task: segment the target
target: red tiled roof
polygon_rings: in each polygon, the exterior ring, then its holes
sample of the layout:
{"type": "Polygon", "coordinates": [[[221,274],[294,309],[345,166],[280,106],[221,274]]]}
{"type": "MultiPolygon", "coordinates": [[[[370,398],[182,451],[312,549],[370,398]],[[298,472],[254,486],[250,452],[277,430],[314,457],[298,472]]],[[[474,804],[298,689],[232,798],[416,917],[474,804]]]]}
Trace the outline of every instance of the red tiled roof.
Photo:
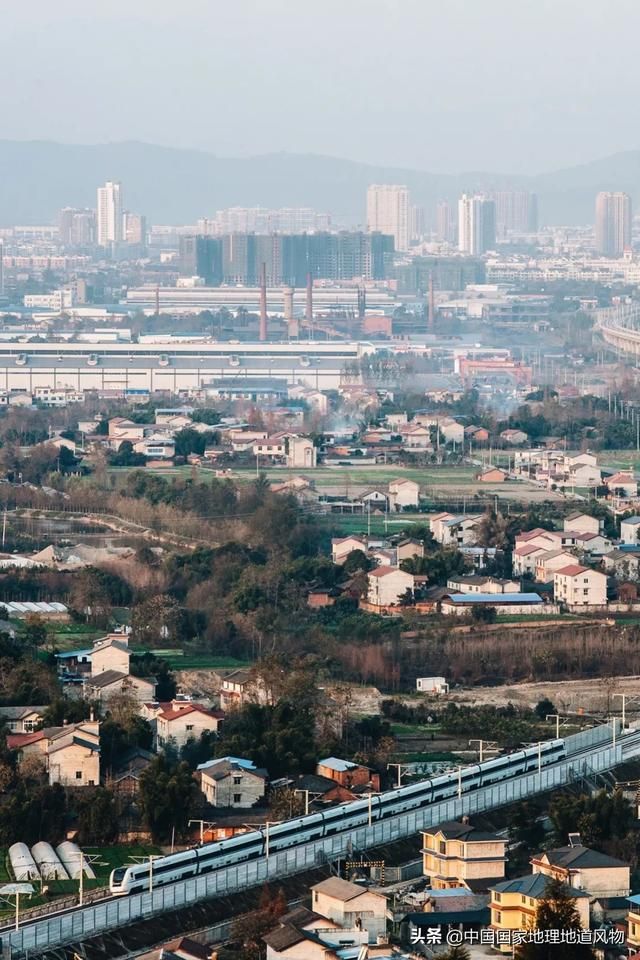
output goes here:
{"type": "Polygon", "coordinates": [[[571,564],[556,571],[556,573],[563,575],[570,576],[576,576],[587,571],[589,568],[583,566],[578,564],[571,564]]]}
{"type": "Polygon", "coordinates": [[[45,736],[43,730],[32,733],[14,734],[9,734],[7,737],[7,747],[10,749],[18,749],[43,739],[45,736]]]}
{"type": "Polygon", "coordinates": [[[186,716],[195,713],[199,713],[212,718],[220,720],[225,717],[225,713],[221,711],[207,709],[201,705],[190,705],[182,709],[174,710],[163,710],[158,716],[170,722],[179,717],[186,716]]]}
{"type": "Polygon", "coordinates": [[[373,570],[369,572],[369,576],[373,576],[378,578],[389,575],[392,573],[401,572],[405,571],[399,571],[398,568],[387,566],[383,566],[373,570]]]}

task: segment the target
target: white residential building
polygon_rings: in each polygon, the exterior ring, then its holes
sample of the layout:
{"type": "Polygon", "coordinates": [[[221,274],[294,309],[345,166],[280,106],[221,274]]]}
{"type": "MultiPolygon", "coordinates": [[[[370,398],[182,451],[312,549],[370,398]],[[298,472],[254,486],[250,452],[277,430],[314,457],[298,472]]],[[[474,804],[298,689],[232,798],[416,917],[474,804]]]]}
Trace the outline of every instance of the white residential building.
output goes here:
{"type": "Polygon", "coordinates": [[[496,224],[495,201],[480,195],[471,196],[464,194],[459,198],[458,209],[458,245],[460,252],[470,255],[478,256],[495,247],[496,235],[496,224]]]}
{"type": "Polygon", "coordinates": [[[121,184],[117,182],[107,181],[103,187],[98,188],[97,195],[97,241],[99,246],[107,247],[112,244],[121,242],[123,238],[123,213],[121,184]]]}
{"type": "Polygon", "coordinates": [[[601,521],[597,518],[587,514],[576,511],[570,514],[565,518],[563,526],[565,531],[573,531],[593,533],[598,534],[601,528],[601,521]]]}
{"type": "Polygon", "coordinates": [[[392,510],[400,511],[406,507],[416,507],[419,505],[420,489],[420,485],[415,481],[408,479],[398,479],[390,482],[388,487],[389,493],[389,499],[392,510]]]}
{"type": "Polygon", "coordinates": [[[396,251],[406,251],[409,247],[409,191],[406,185],[375,184],[368,187],[367,195],[367,231],[372,232],[378,232],[393,235],[396,251]]]}
{"type": "Polygon", "coordinates": [[[397,605],[401,597],[409,590],[413,591],[415,584],[413,575],[392,566],[381,566],[369,572],[368,577],[368,587],[367,600],[369,604],[378,607],[385,607],[397,605]]]}
{"type": "Polygon", "coordinates": [[[542,583],[546,583],[551,581],[556,571],[577,562],[576,556],[565,550],[560,549],[548,551],[536,557],[535,576],[535,580],[542,583]]]}
{"type": "Polygon", "coordinates": [[[607,601],[607,575],[593,569],[576,564],[571,564],[555,572],[554,577],[554,598],[556,602],[570,606],[605,606],[607,601]]]}
{"type": "Polygon", "coordinates": [[[640,544],[640,516],[635,516],[634,516],[623,519],[620,525],[620,533],[622,542],[626,544],[640,544]]]}
{"type": "Polygon", "coordinates": [[[179,748],[183,746],[191,739],[199,739],[203,732],[217,732],[225,714],[221,711],[210,710],[199,704],[186,701],[184,702],[174,700],[168,707],[157,715],[156,720],[157,747],[163,747],[170,743],[179,748]]]}
{"type": "Polygon", "coordinates": [[[482,519],[481,515],[455,515],[448,513],[442,513],[431,517],[430,522],[431,532],[435,540],[445,547],[456,547],[464,545],[471,545],[475,543],[477,527],[482,519]]]}
{"type": "Polygon", "coordinates": [[[366,539],[353,535],[342,538],[333,538],[331,542],[332,548],[332,560],[334,564],[343,564],[351,552],[357,551],[361,551],[366,554],[368,549],[368,543],[366,539]]]}
{"type": "Polygon", "coordinates": [[[265,795],[267,774],[265,770],[256,768],[252,761],[228,756],[200,764],[197,769],[200,774],[201,789],[209,803],[214,806],[228,808],[250,808],[265,795]]]}

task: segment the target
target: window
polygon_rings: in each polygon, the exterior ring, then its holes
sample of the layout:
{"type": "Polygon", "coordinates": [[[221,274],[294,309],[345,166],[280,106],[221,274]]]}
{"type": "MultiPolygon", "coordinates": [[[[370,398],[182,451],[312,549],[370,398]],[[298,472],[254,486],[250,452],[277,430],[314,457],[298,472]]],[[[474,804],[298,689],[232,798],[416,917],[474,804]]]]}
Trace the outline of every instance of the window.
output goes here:
{"type": "Polygon", "coordinates": [[[241,802],[242,794],[238,793],[234,793],[236,794],[233,794],[233,803],[236,804],[240,804],[241,802]]]}
{"type": "Polygon", "coordinates": [[[234,776],[233,779],[233,784],[236,785],[240,785],[242,781],[242,777],[240,776],[234,776]]]}
{"type": "Polygon", "coordinates": [[[82,772],[81,770],[75,772],[75,779],[77,780],[81,780],[82,778],[82,772]]]}
{"type": "Polygon", "coordinates": [[[194,725],[192,724],[190,725],[186,725],[186,731],[188,732],[193,731],[194,727],[194,725]]]}
{"type": "Polygon", "coordinates": [[[502,919],[501,916],[501,912],[497,911],[495,911],[495,923],[500,924],[502,919]]]}
{"type": "Polygon", "coordinates": [[[494,898],[496,902],[500,903],[501,901],[501,894],[497,892],[494,893],[494,898]]]}
{"type": "Polygon", "coordinates": [[[95,781],[93,780],[89,780],[88,783],[89,786],[93,786],[95,785],[95,781]]]}
{"type": "Polygon", "coordinates": [[[445,841],[441,841],[439,845],[439,850],[441,854],[445,854],[446,856],[446,849],[447,851],[446,843],[445,841]]]}
{"type": "Polygon", "coordinates": [[[526,904],[527,900],[526,896],[522,895],[521,896],[521,902],[524,904],[526,904]]]}

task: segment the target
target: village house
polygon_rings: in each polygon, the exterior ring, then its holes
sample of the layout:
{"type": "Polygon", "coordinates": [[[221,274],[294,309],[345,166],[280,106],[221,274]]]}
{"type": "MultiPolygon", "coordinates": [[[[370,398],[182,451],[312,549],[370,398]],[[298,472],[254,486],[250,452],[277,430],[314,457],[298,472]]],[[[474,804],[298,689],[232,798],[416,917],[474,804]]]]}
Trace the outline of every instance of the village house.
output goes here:
{"type": "Polygon", "coordinates": [[[487,890],[490,884],[505,877],[506,852],[507,840],[493,833],[482,831],[464,822],[449,821],[422,831],[423,874],[430,878],[430,886],[436,890],[466,886],[474,892],[487,890]]]}
{"type": "MultiPolygon", "coordinates": [[[[540,873],[536,873],[491,885],[490,890],[491,927],[494,931],[517,930],[526,930],[534,924],[539,903],[545,898],[548,878],[540,873]]],[[[589,894],[569,886],[568,891],[570,898],[575,899],[582,929],[589,929],[590,918],[589,913],[589,894]]],[[[507,943],[499,945],[498,949],[504,953],[511,953],[512,949],[511,945],[507,943]]]]}
{"type": "Polygon", "coordinates": [[[398,479],[389,482],[388,488],[390,505],[392,510],[399,511],[409,507],[417,508],[419,504],[420,492],[420,485],[415,481],[408,479],[398,479]]]}
{"type": "Polygon", "coordinates": [[[45,706],[0,706],[0,718],[5,720],[7,730],[11,733],[31,733],[42,722],[46,708],[45,706]]]}
{"type": "Polygon", "coordinates": [[[627,899],[629,906],[627,917],[627,944],[629,948],[638,951],[629,956],[629,960],[636,960],[636,957],[640,957],[640,894],[636,894],[628,897],[627,899]]]}
{"type": "Polygon", "coordinates": [[[286,465],[290,468],[315,468],[317,464],[317,451],[312,441],[308,438],[296,436],[289,436],[286,445],[286,465]]]}
{"type": "Polygon", "coordinates": [[[136,423],[124,417],[116,417],[109,420],[108,431],[108,445],[113,449],[117,451],[123,442],[127,441],[134,443],[143,439],[145,435],[145,431],[148,430],[148,425],[136,423]]]}
{"type": "Polygon", "coordinates": [[[368,581],[367,602],[376,607],[381,608],[395,606],[408,590],[413,591],[415,587],[415,579],[413,575],[392,566],[383,566],[368,572],[368,581]]]}
{"type": "Polygon", "coordinates": [[[380,791],[380,775],[364,765],[333,757],[329,757],[318,762],[316,769],[316,775],[330,779],[344,787],[350,789],[357,787],[366,787],[376,791],[380,791]]]}
{"type": "Polygon", "coordinates": [[[469,440],[470,444],[486,444],[489,440],[490,436],[489,432],[486,428],[478,427],[474,425],[469,425],[464,431],[466,440],[469,440]]]}
{"type": "Polygon", "coordinates": [[[387,897],[337,877],[331,877],[316,884],[311,887],[312,909],[345,929],[360,928],[367,931],[370,943],[376,943],[378,937],[386,935],[387,897]]]}
{"type": "Polygon", "coordinates": [[[128,635],[121,633],[108,635],[95,641],[90,655],[91,667],[91,676],[94,677],[105,671],[115,671],[125,675],[129,675],[131,653],[128,643],[128,635]]]}
{"type": "Polygon", "coordinates": [[[505,429],[500,433],[500,437],[507,445],[516,445],[520,446],[524,444],[528,441],[528,435],[524,431],[517,429],[505,429]]]}
{"type": "Polygon", "coordinates": [[[577,562],[574,554],[562,549],[558,549],[545,552],[536,557],[535,575],[534,577],[537,582],[546,583],[552,581],[555,571],[577,562]]]}
{"type": "Polygon", "coordinates": [[[371,551],[370,558],[377,566],[395,566],[397,561],[396,552],[392,550],[378,549],[371,551]]]}
{"type": "Polygon", "coordinates": [[[398,564],[407,559],[411,559],[417,557],[424,557],[425,551],[423,542],[415,539],[406,538],[398,541],[396,545],[396,555],[398,564]]]}
{"type": "Polygon", "coordinates": [[[60,727],[45,728],[37,732],[7,735],[7,745],[10,749],[18,751],[20,758],[34,755],[41,757],[46,768],[50,784],[60,783],[64,786],[97,786],[100,782],[99,722],[92,720],[60,727]]]}
{"type": "Polygon", "coordinates": [[[119,756],[113,769],[107,773],[106,786],[119,796],[130,798],[137,796],[139,792],[141,776],[153,761],[155,754],[140,747],[132,747],[119,756]]]}
{"type": "Polygon", "coordinates": [[[263,704],[267,702],[267,692],[263,681],[250,670],[242,669],[237,669],[224,674],[221,679],[220,696],[220,708],[225,712],[239,708],[250,702],[263,704]]]}
{"type": "Polygon", "coordinates": [[[182,747],[190,740],[199,739],[203,732],[217,733],[224,716],[224,712],[216,710],[210,710],[199,704],[186,701],[184,702],[174,700],[168,707],[157,714],[156,719],[156,737],[157,745],[161,748],[171,744],[178,748],[182,747]]]}
{"type": "Polygon", "coordinates": [[[115,670],[105,670],[98,674],[84,679],[83,692],[87,699],[107,703],[112,696],[124,693],[134,697],[140,704],[154,700],[156,684],[153,680],[138,677],[115,670]]]}
{"type": "Polygon", "coordinates": [[[265,770],[256,768],[252,761],[246,759],[226,756],[228,757],[211,760],[197,766],[202,791],[206,799],[212,806],[228,808],[250,808],[265,795],[266,789],[267,774],[265,770]]]}
{"type": "Polygon", "coordinates": [[[639,543],[636,550],[630,551],[617,548],[610,551],[602,557],[602,564],[604,571],[620,580],[636,580],[640,579],[640,545],[639,543]]]}
{"type": "Polygon", "coordinates": [[[365,508],[365,512],[373,512],[376,510],[387,513],[389,504],[387,495],[383,490],[372,489],[361,495],[360,500],[365,508]]]}
{"type": "Polygon", "coordinates": [[[549,550],[544,547],[527,544],[515,548],[512,554],[512,573],[514,577],[519,577],[534,578],[536,571],[538,558],[550,552],[549,550]]]}
{"type": "Polygon", "coordinates": [[[632,470],[617,472],[610,476],[604,478],[604,482],[611,496],[629,498],[638,496],[638,484],[632,470]]]}
{"type": "Polygon", "coordinates": [[[569,514],[564,520],[563,527],[565,531],[576,531],[588,533],[600,533],[602,526],[602,521],[595,517],[578,511],[576,511],[569,514]]]}
{"type": "Polygon", "coordinates": [[[630,892],[630,868],[627,863],[586,847],[579,842],[563,847],[544,851],[536,856],[531,861],[533,873],[556,879],[567,885],[583,891],[591,898],[606,898],[627,897],[630,892]]]}
{"type": "Polygon", "coordinates": [[[605,606],[607,601],[607,578],[605,574],[579,564],[572,564],[557,570],[554,574],[554,598],[557,603],[561,603],[569,607],[576,606],[605,606]]]}
{"type": "Polygon", "coordinates": [[[495,467],[491,467],[477,475],[477,481],[485,483],[505,483],[509,478],[508,473],[500,468],[495,467]]]}
{"type": "Polygon", "coordinates": [[[410,424],[400,428],[403,445],[405,449],[430,450],[432,446],[430,429],[426,427],[410,424]]]}
{"type": "Polygon", "coordinates": [[[640,545],[640,517],[635,515],[621,520],[620,529],[620,534],[622,542],[626,544],[640,545]]]}
{"type": "Polygon", "coordinates": [[[465,432],[462,424],[450,417],[446,416],[440,416],[417,414],[412,422],[417,425],[432,428],[437,428],[445,443],[462,444],[464,440],[465,432]]]}
{"type": "Polygon", "coordinates": [[[444,547],[457,547],[463,545],[471,545],[475,543],[477,526],[482,519],[481,515],[454,515],[447,512],[435,515],[430,518],[430,528],[433,538],[444,547]]]}
{"type": "Polygon", "coordinates": [[[595,557],[600,556],[612,548],[612,541],[600,533],[584,532],[575,532],[575,546],[577,550],[595,557]]]}
{"type": "Polygon", "coordinates": [[[153,433],[147,436],[133,444],[133,449],[135,453],[139,453],[148,458],[152,458],[158,460],[167,460],[172,459],[175,455],[175,441],[173,437],[163,433],[153,433]]]}
{"type": "Polygon", "coordinates": [[[342,538],[333,538],[331,542],[332,552],[332,560],[334,564],[343,564],[351,552],[361,551],[366,554],[368,547],[367,539],[353,535],[342,538]]]}

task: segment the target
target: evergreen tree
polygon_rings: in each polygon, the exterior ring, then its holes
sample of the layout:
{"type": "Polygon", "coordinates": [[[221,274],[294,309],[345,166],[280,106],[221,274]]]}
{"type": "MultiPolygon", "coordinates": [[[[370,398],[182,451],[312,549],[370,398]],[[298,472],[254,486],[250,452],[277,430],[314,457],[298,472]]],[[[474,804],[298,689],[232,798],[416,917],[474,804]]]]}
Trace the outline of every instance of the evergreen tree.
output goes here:
{"type": "MultiPolygon", "coordinates": [[[[582,928],[575,898],[571,897],[567,888],[560,880],[549,879],[544,896],[539,903],[533,928],[539,930],[578,931],[582,928]]],[[[588,944],[552,943],[536,943],[530,942],[519,945],[515,951],[515,960],[557,960],[558,956],[565,960],[594,960],[595,956],[588,944]]]]}

